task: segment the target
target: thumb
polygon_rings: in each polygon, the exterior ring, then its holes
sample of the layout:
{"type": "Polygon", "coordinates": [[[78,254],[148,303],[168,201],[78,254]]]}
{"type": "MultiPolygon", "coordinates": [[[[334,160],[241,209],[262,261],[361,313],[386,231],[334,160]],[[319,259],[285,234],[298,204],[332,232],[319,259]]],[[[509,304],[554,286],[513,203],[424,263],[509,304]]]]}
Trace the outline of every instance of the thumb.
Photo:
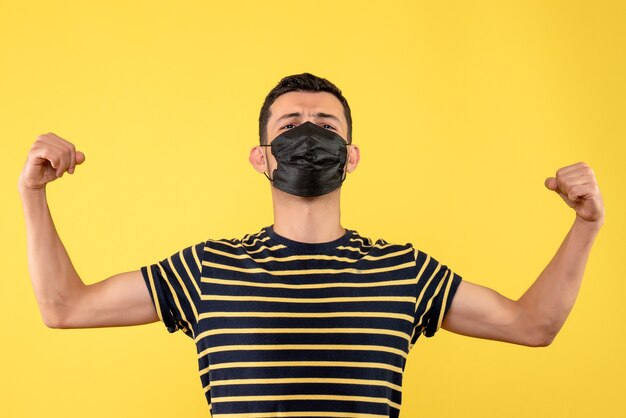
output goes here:
{"type": "Polygon", "coordinates": [[[552,177],[547,177],[544,183],[545,187],[549,189],[549,190],[556,191],[557,189],[557,183],[556,178],[552,177]]]}
{"type": "Polygon", "coordinates": [[[82,164],[85,160],[86,159],[85,154],[79,151],[77,151],[75,155],[75,160],[76,164],[82,164]]]}

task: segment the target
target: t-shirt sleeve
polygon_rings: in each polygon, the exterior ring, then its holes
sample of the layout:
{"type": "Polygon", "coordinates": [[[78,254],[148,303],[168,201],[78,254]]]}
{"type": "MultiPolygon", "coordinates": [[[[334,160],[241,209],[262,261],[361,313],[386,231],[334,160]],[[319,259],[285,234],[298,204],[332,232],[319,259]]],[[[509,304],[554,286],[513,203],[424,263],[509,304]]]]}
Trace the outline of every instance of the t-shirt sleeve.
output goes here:
{"type": "Polygon", "coordinates": [[[143,277],[159,317],[170,333],[180,330],[193,339],[198,319],[198,307],[201,301],[199,284],[202,270],[201,262],[204,246],[204,242],[186,248],[157,263],[141,267],[143,277]]]}
{"type": "Polygon", "coordinates": [[[419,336],[423,334],[427,337],[431,337],[438,331],[449,308],[460,283],[462,278],[445,265],[421,251],[417,250],[416,255],[417,283],[417,295],[415,309],[415,315],[413,332],[411,344],[414,344],[419,336]]]}

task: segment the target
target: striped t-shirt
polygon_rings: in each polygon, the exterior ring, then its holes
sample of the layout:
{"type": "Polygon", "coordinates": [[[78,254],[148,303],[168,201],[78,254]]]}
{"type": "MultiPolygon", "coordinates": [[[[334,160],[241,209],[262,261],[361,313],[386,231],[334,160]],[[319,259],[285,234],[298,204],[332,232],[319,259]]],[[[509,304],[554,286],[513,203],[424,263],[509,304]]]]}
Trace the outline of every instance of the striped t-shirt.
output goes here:
{"type": "Polygon", "coordinates": [[[437,332],[462,278],[433,258],[409,245],[394,245],[381,240],[374,242],[349,229],[339,240],[320,244],[300,243],[281,237],[268,227],[241,239],[209,240],[187,248],[158,263],[140,268],[159,316],[170,332],[181,330],[196,342],[200,377],[213,418],[316,417],[345,417],[386,418],[399,416],[403,372],[408,352],[422,332],[427,338],[437,332]]]}

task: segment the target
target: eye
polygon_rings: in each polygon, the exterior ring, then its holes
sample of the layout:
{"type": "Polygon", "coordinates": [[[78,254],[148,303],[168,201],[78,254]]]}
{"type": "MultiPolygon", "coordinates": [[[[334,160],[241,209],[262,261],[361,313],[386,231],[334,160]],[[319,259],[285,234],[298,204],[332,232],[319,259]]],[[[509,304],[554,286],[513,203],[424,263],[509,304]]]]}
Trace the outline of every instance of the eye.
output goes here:
{"type": "Polygon", "coordinates": [[[333,126],[328,124],[325,124],[321,126],[325,129],[333,130],[336,130],[333,126]]]}
{"type": "Polygon", "coordinates": [[[291,129],[295,127],[296,126],[292,124],[288,124],[284,126],[280,129],[286,129],[284,128],[291,129]]]}

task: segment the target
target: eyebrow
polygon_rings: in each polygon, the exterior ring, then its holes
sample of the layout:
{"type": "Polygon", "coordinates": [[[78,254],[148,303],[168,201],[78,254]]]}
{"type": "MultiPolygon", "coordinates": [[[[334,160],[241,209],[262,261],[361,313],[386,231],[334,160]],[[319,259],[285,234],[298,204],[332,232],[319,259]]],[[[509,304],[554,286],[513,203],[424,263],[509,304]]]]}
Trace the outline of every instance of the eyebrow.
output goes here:
{"type": "MultiPolygon", "coordinates": [[[[339,124],[341,124],[341,123],[340,119],[336,116],[331,114],[320,112],[319,112],[312,115],[316,118],[327,118],[331,119],[335,121],[339,124]]],[[[303,116],[303,114],[299,112],[296,112],[292,113],[286,114],[280,117],[276,120],[275,125],[282,121],[282,120],[294,117],[299,117],[303,116]]]]}

